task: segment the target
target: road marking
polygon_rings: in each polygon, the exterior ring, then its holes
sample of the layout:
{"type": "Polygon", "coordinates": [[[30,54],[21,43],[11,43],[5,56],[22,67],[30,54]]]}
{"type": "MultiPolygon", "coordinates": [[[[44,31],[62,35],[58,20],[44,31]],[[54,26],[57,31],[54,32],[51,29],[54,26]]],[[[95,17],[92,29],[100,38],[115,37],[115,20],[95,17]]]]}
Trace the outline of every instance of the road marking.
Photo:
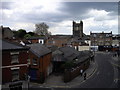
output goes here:
{"type": "Polygon", "coordinates": [[[120,67],[120,65],[115,64],[111,62],[111,64],[117,67],[120,67]]]}
{"type": "MultiPolygon", "coordinates": [[[[81,83],[76,83],[72,85],[70,85],[71,87],[79,85],[85,82],[87,81],[85,80],[87,80],[93,76],[96,72],[98,67],[98,64],[95,69],[92,71],[93,73],[87,76],[87,79],[80,82],[81,83]]],[[[97,63],[96,62],[96,64],[97,64],[97,63]]]]}

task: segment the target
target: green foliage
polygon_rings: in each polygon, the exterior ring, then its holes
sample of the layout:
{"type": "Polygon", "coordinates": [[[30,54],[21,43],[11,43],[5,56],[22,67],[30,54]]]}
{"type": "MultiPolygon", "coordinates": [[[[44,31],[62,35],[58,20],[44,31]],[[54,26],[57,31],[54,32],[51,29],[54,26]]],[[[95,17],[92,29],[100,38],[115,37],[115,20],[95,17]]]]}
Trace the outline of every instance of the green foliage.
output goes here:
{"type": "Polygon", "coordinates": [[[18,35],[17,36],[18,32],[18,31],[13,30],[12,33],[13,31],[14,37],[17,37],[18,35]]]}
{"type": "Polygon", "coordinates": [[[15,38],[24,39],[25,38],[26,39],[31,37],[34,36],[35,36],[35,37],[40,35],[33,33],[35,32],[26,32],[26,30],[22,29],[17,30],[19,31],[13,30],[14,36],[15,38]]]}
{"type": "Polygon", "coordinates": [[[31,35],[29,34],[25,34],[27,35],[24,35],[25,40],[26,39],[31,37],[31,35]]]}
{"type": "Polygon", "coordinates": [[[36,34],[33,32],[30,32],[26,33],[30,35],[33,36],[36,34]]]}
{"type": "Polygon", "coordinates": [[[71,68],[75,66],[74,62],[72,61],[67,61],[64,65],[65,68],[71,68]]]}
{"type": "Polygon", "coordinates": [[[25,34],[26,34],[26,30],[22,29],[19,29],[18,32],[18,37],[20,38],[24,38],[25,34]]]}
{"type": "Polygon", "coordinates": [[[14,31],[16,30],[13,31],[14,35],[14,37],[18,38],[22,38],[20,39],[24,38],[24,37],[26,34],[26,30],[22,29],[17,30],[19,31],[14,31]]]}

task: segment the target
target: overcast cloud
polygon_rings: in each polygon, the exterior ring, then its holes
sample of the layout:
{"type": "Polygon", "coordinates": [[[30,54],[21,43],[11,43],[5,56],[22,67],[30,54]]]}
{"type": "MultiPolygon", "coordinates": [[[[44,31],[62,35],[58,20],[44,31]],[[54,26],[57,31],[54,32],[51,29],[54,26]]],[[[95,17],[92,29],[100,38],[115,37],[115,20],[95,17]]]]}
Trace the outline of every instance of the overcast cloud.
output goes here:
{"type": "Polygon", "coordinates": [[[12,29],[17,30],[22,28],[28,31],[34,31],[35,29],[35,24],[38,23],[44,22],[49,25],[49,31],[51,31],[53,35],[54,34],[68,34],[72,35],[72,21],[80,22],[80,20],[83,20],[83,25],[85,35],[90,33],[90,31],[97,32],[101,32],[103,31],[108,32],[112,31],[115,34],[119,33],[118,32],[118,3],[116,2],[59,2],[55,2],[55,0],[52,0],[52,2],[47,0],[28,0],[22,0],[18,1],[16,0],[16,2],[2,2],[2,7],[0,8],[2,11],[2,17],[0,17],[1,22],[2,20],[2,25],[10,27],[12,29]]]}

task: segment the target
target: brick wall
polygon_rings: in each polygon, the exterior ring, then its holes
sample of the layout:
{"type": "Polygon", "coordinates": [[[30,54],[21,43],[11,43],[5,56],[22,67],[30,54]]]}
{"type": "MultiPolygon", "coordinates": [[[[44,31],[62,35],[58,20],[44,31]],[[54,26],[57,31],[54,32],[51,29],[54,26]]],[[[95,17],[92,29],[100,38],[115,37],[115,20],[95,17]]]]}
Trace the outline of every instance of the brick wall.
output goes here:
{"type": "Polygon", "coordinates": [[[68,42],[68,39],[63,38],[60,38],[56,39],[52,39],[54,40],[50,39],[46,41],[46,45],[54,45],[60,47],[61,47],[66,43],[68,42]],[[51,43],[50,44],[50,42],[51,42],[51,43]],[[52,44],[52,42],[53,42],[53,43],[52,44]]]}
{"type": "Polygon", "coordinates": [[[2,83],[5,83],[13,81],[12,80],[11,69],[9,68],[6,68],[2,69],[2,83]]]}
{"type": "Polygon", "coordinates": [[[27,62],[28,56],[27,51],[18,51],[19,53],[19,58],[18,56],[19,63],[17,64],[11,64],[11,58],[10,51],[3,51],[2,54],[2,82],[5,83],[13,81],[12,80],[11,68],[12,68],[16,67],[13,65],[21,65],[26,64],[26,65],[22,66],[16,66],[21,68],[19,70],[19,74],[20,80],[26,79],[24,77],[25,73],[27,73],[27,72],[27,62]]]}
{"type": "Polygon", "coordinates": [[[27,64],[28,55],[27,51],[23,51],[19,52],[19,64],[27,64]]]}
{"type": "Polygon", "coordinates": [[[20,80],[25,80],[25,74],[29,73],[28,72],[28,67],[26,66],[21,66],[19,70],[19,74],[20,80]]]}
{"type": "Polygon", "coordinates": [[[88,69],[90,64],[90,60],[89,59],[87,60],[81,64],[80,64],[76,67],[72,69],[67,70],[67,68],[64,73],[64,77],[62,78],[64,78],[64,82],[68,82],[72,80],[76,77],[80,75],[80,71],[82,68],[83,72],[87,69],[88,69]]]}
{"type": "Polygon", "coordinates": [[[11,59],[10,52],[8,51],[2,51],[2,66],[7,66],[11,64],[11,59]]]}
{"type": "Polygon", "coordinates": [[[37,75],[38,81],[42,81],[40,80],[44,78],[44,80],[47,76],[47,71],[49,66],[50,66],[52,55],[52,53],[47,54],[43,56],[42,56],[39,58],[31,52],[29,53],[30,57],[30,68],[28,69],[37,69],[37,75]],[[39,64],[36,65],[32,65],[32,59],[35,58],[37,59],[37,63],[39,64]]]}

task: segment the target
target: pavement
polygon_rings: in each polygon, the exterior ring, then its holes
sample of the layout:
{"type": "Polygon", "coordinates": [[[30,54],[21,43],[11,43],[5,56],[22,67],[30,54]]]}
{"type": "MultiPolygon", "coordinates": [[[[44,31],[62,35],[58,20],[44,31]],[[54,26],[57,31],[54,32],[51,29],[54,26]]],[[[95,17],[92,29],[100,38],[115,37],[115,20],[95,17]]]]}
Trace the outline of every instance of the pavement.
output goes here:
{"type": "Polygon", "coordinates": [[[120,56],[114,56],[113,58],[113,54],[115,53],[110,53],[112,57],[111,65],[112,63],[115,67],[116,66],[120,68],[120,56]]]}
{"type": "Polygon", "coordinates": [[[29,85],[31,87],[37,87],[52,88],[71,88],[77,86],[75,85],[80,85],[82,83],[86,82],[87,78],[88,79],[96,72],[98,65],[96,62],[95,60],[95,62],[91,62],[91,63],[88,69],[85,71],[87,75],[86,78],[86,80],[84,80],[84,76],[80,76],[79,74],[79,76],[75,78],[71,81],[67,83],[64,83],[62,77],[62,75],[55,76],[57,75],[54,74],[50,75],[43,84],[36,83],[30,82],[29,85]]]}

